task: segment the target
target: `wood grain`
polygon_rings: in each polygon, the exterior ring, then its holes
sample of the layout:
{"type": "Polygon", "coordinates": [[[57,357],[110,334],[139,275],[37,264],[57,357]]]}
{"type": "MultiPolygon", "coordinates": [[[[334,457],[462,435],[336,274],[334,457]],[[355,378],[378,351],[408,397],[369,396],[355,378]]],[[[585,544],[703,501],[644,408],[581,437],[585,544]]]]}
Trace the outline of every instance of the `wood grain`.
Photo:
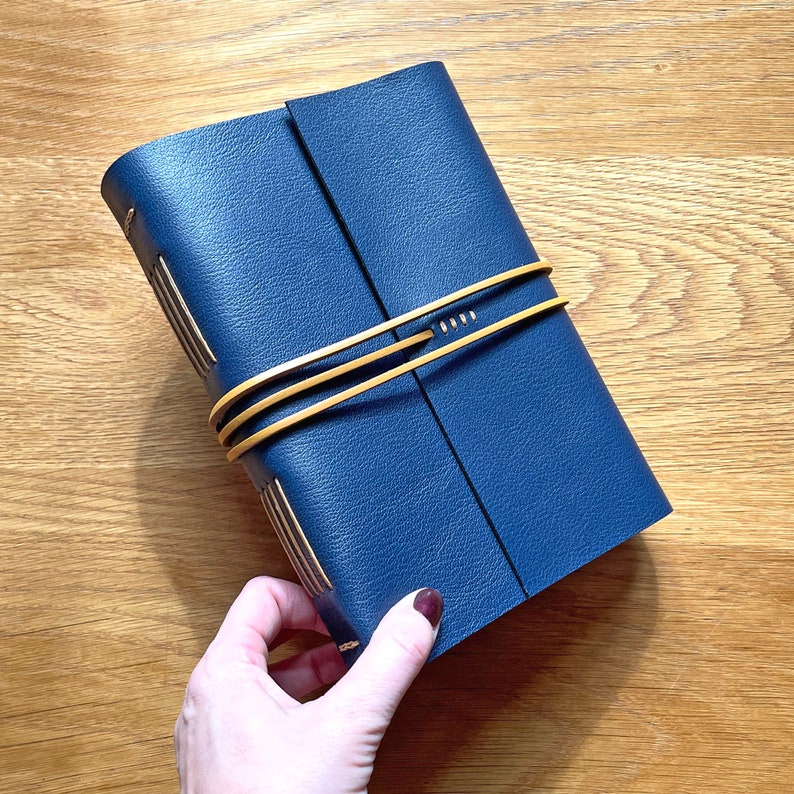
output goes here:
{"type": "Polygon", "coordinates": [[[331,89],[426,59],[444,59],[525,224],[541,253],[555,263],[555,284],[572,299],[573,319],[676,509],[675,515],[554,586],[430,665],[409,694],[380,752],[372,792],[786,792],[794,785],[792,578],[794,472],[794,189],[794,9],[791,2],[285,2],[75,2],[19,2],[0,6],[0,79],[4,110],[0,124],[0,345],[5,415],[0,466],[0,790],[11,792],[176,791],[170,734],[188,675],[244,580],[260,572],[293,578],[254,492],[206,429],[207,398],[161,315],[133,256],[97,191],[102,172],[116,155],[155,136],[277,106],[283,99],[331,89]]]}

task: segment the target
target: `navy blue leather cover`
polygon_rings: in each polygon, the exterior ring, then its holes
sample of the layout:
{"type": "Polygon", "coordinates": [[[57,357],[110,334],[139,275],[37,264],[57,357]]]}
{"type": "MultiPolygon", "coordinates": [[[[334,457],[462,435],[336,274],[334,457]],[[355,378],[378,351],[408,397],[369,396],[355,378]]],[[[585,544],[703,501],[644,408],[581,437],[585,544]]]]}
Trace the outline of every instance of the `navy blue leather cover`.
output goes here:
{"type": "MultiPolygon", "coordinates": [[[[163,256],[185,302],[216,358],[204,381],[213,402],[232,387],[267,368],[337,340],[493,274],[538,259],[442,64],[429,62],[344,89],[288,102],[286,107],[173,135],[139,147],[115,161],[103,179],[102,194],[121,225],[135,207],[128,237],[145,270],[163,256]]],[[[361,642],[343,655],[352,664],[388,607],[411,589],[430,585],[442,591],[447,606],[434,657],[543,588],[666,515],[671,509],[563,309],[475,344],[340,405],[243,455],[242,462],[259,492],[277,476],[333,588],[315,601],[337,643],[361,642]]],[[[403,327],[386,341],[401,338],[464,310],[474,309],[477,320],[452,332],[456,336],[556,295],[549,277],[542,275],[494,289],[403,327]]],[[[245,427],[248,433],[363,378],[360,374],[298,398],[245,427]]],[[[303,370],[297,378],[346,359],[350,352],[303,370]]],[[[413,356],[451,340],[440,332],[413,356]]],[[[355,355],[383,346],[382,338],[358,347],[355,355]]]]}

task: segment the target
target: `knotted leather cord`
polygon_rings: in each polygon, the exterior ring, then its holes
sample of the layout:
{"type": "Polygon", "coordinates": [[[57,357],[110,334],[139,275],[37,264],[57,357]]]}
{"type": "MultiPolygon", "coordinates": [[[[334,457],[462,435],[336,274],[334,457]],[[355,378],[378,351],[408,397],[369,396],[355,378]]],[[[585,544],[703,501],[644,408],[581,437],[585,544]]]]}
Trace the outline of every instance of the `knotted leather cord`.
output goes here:
{"type": "Polygon", "coordinates": [[[411,321],[491,287],[521,276],[534,273],[550,273],[552,268],[546,260],[539,261],[519,266],[487,278],[350,336],[346,338],[277,365],[244,381],[224,394],[212,408],[209,418],[209,425],[217,431],[219,423],[228,410],[239,400],[259,388],[306,365],[316,362],[394,329],[411,321]]]}
{"type": "Polygon", "coordinates": [[[457,339],[443,346],[377,375],[283,418],[252,434],[231,448],[227,455],[228,461],[233,461],[252,448],[277,434],[326,410],[418,368],[522,321],[567,304],[568,300],[563,297],[557,297],[524,309],[457,339]]]}

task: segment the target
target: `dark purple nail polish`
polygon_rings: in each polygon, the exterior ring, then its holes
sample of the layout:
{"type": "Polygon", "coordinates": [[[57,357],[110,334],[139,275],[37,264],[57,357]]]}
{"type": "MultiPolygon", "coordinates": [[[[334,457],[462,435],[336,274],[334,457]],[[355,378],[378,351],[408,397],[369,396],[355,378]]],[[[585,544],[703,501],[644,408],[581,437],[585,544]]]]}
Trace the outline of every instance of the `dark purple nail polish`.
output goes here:
{"type": "Polygon", "coordinates": [[[441,618],[444,606],[443,598],[441,594],[438,590],[431,588],[425,588],[416,594],[413,604],[414,609],[419,612],[429,621],[433,628],[437,627],[441,618]]]}

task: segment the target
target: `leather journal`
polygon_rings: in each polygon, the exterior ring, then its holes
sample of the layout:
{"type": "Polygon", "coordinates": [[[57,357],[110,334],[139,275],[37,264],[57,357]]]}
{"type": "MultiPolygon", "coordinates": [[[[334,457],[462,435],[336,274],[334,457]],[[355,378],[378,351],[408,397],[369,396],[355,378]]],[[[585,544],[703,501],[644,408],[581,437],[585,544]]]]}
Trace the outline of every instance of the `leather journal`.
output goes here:
{"type": "Polygon", "coordinates": [[[500,182],[442,63],[413,66],[358,85],[286,102],[284,107],[171,135],[134,149],[113,163],[104,178],[101,191],[138,258],[163,311],[213,402],[209,423],[232,459],[245,466],[298,577],[311,596],[348,665],[359,655],[386,609],[411,590],[431,585],[444,594],[445,611],[434,657],[531,596],[666,515],[671,509],[583,345],[549,277],[551,266],[540,260],[500,182]]]}

